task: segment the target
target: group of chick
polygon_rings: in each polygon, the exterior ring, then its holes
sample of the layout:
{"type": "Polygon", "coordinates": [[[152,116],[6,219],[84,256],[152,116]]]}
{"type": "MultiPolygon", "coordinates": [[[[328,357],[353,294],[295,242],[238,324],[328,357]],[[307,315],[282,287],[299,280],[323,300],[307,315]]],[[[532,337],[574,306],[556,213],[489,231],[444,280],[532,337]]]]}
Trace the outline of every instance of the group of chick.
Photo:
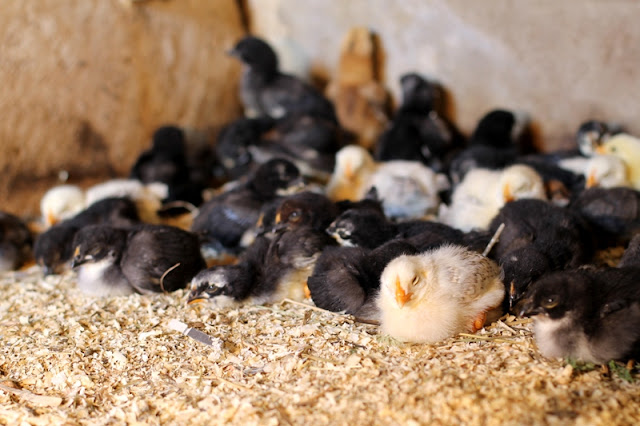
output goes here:
{"type": "MultiPolygon", "coordinates": [[[[345,101],[362,95],[350,85],[332,85],[333,102],[300,78],[280,72],[276,52],[262,39],[247,35],[229,53],[244,64],[239,93],[246,115],[226,125],[208,155],[190,152],[182,128],[163,126],[154,133],[152,145],[133,165],[129,179],[115,180],[84,190],[68,185],[52,188],[42,200],[42,213],[48,229],[35,237],[34,257],[46,274],[58,273],[70,266],[78,271],[78,287],[93,295],[122,295],[189,288],[188,303],[206,302],[212,307],[311,299],[318,307],[380,322],[382,331],[401,341],[433,343],[462,332],[474,332],[509,311],[516,315],[533,316],[536,342],[545,357],[569,356],[596,362],[640,356],[640,140],[605,122],[588,121],[578,128],[576,149],[550,153],[536,153],[528,137],[526,116],[506,110],[495,109],[484,115],[469,138],[464,137],[442,111],[443,88],[414,72],[401,77],[402,102],[372,145],[370,127],[344,129],[340,122],[363,123],[348,114],[365,114],[343,106],[345,101]],[[627,247],[617,268],[592,264],[596,250],[619,246],[627,247]],[[193,219],[187,230],[161,223],[164,218],[186,209],[193,219]],[[234,262],[206,267],[223,254],[234,256],[234,262]],[[222,175],[228,182],[213,191],[206,188],[222,175]]],[[[1,269],[19,268],[30,250],[32,234],[18,218],[4,213],[0,218],[2,241],[1,269]]]]}

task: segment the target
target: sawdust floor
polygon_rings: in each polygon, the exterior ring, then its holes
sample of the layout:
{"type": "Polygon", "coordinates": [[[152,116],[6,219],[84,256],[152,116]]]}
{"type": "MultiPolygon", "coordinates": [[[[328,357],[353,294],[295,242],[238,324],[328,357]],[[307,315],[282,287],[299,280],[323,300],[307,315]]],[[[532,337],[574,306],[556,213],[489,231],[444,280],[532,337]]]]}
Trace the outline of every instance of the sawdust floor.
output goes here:
{"type": "Polygon", "coordinates": [[[308,306],[289,303],[213,311],[204,306],[186,307],[184,290],[173,294],[96,299],[76,291],[73,274],[43,278],[38,267],[0,277],[0,424],[305,424],[352,424],[515,424],[640,424],[640,378],[635,369],[630,381],[624,379],[625,369],[604,371],[599,367],[582,371],[560,360],[545,360],[537,353],[529,322],[509,317],[473,335],[453,338],[436,345],[403,345],[379,334],[375,325],[356,323],[349,317],[320,311],[308,306]],[[222,340],[222,346],[207,346],[168,328],[167,323],[175,318],[222,340]]]}

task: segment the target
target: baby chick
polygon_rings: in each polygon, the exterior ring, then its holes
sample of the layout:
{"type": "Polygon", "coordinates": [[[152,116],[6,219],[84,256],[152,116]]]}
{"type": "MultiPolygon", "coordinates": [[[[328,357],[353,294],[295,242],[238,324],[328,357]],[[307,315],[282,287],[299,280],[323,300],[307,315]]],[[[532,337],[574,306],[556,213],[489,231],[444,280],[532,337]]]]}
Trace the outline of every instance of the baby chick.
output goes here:
{"type": "Polygon", "coordinates": [[[305,226],[307,226],[316,231],[324,233],[325,229],[340,213],[340,207],[324,195],[306,191],[284,198],[276,210],[274,221],[275,225],[274,229],[278,231],[287,230],[291,230],[305,226]]]}
{"type": "Polygon", "coordinates": [[[197,233],[205,244],[219,245],[226,249],[236,249],[241,241],[243,234],[257,222],[263,205],[279,197],[302,188],[302,182],[298,169],[290,162],[283,159],[273,159],[262,165],[255,171],[248,181],[240,186],[223,193],[213,198],[202,205],[192,224],[191,231],[197,233]]]}
{"type": "Polygon", "coordinates": [[[25,223],[18,217],[9,213],[0,211],[0,273],[3,272],[17,269],[26,263],[32,257],[32,250],[33,240],[31,232],[25,223]]]}
{"type": "Polygon", "coordinates": [[[94,203],[73,217],[53,226],[43,233],[37,236],[34,246],[34,254],[36,262],[42,267],[45,275],[60,273],[71,259],[73,251],[72,241],[77,231],[88,225],[108,223],[113,226],[122,227],[130,226],[139,222],[136,206],[129,198],[107,198],[94,203]]]}
{"type": "Polygon", "coordinates": [[[414,246],[402,240],[393,240],[371,251],[358,247],[327,247],[320,256],[314,268],[313,273],[307,280],[309,292],[316,306],[335,312],[343,311],[348,314],[374,319],[378,316],[374,301],[379,289],[382,271],[390,261],[401,255],[412,255],[418,253],[414,246]]]}
{"type": "Polygon", "coordinates": [[[586,362],[605,363],[613,359],[625,360],[640,355],[640,273],[640,268],[608,268],[603,270],[593,269],[581,269],[552,273],[541,278],[530,287],[520,308],[520,316],[533,316],[535,340],[542,355],[546,357],[573,357],[586,362]]]}
{"type": "Polygon", "coordinates": [[[243,63],[244,69],[240,85],[240,97],[245,109],[245,116],[252,117],[266,115],[276,119],[292,113],[299,114],[309,114],[337,122],[334,106],[317,90],[297,77],[280,72],[278,58],[275,52],[268,43],[261,39],[253,36],[247,36],[240,40],[229,53],[243,63]]]}
{"type": "Polygon", "coordinates": [[[40,210],[44,223],[47,228],[71,217],[83,210],[86,204],[84,191],[79,187],[75,185],[58,185],[48,190],[41,199],[40,204],[40,210]]]}
{"type": "Polygon", "coordinates": [[[389,96],[384,86],[380,81],[378,72],[376,36],[367,28],[363,27],[351,28],[342,42],[339,61],[337,67],[336,74],[327,86],[325,94],[334,103],[340,124],[346,129],[356,135],[358,144],[370,150],[388,122],[387,112],[389,101],[389,96]]]}
{"type": "Polygon", "coordinates": [[[307,225],[302,227],[278,233],[271,237],[261,236],[243,253],[237,265],[213,267],[201,272],[191,282],[188,303],[206,301],[214,307],[236,306],[240,304],[255,304],[272,303],[288,298],[295,300],[304,300],[307,278],[311,275],[317,259],[324,248],[334,242],[326,235],[316,231],[307,225]]]}
{"type": "Polygon", "coordinates": [[[615,134],[620,133],[621,129],[619,125],[596,120],[589,120],[580,125],[576,134],[576,143],[581,154],[587,157],[592,156],[596,151],[598,147],[602,145],[605,141],[615,134]]]}
{"type": "Polygon", "coordinates": [[[545,199],[546,195],[544,184],[539,174],[531,167],[520,164],[516,164],[501,170],[475,169],[470,171],[460,185],[455,188],[450,206],[441,206],[439,214],[440,221],[463,231],[469,231],[475,229],[487,229],[492,219],[505,204],[515,200],[528,198],[545,199]]]}
{"type": "Polygon", "coordinates": [[[604,247],[616,245],[626,245],[633,235],[640,230],[640,192],[632,189],[623,187],[609,188],[601,188],[595,187],[584,190],[572,201],[569,208],[586,219],[593,230],[593,234],[599,246],[604,247]]]}
{"type": "Polygon", "coordinates": [[[84,227],[75,234],[73,241],[74,252],[71,266],[78,271],[78,288],[86,293],[99,296],[122,295],[133,293],[169,292],[185,287],[194,275],[207,266],[200,254],[198,239],[195,235],[181,229],[169,226],[144,224],[128,228],[117,228],[107,225],[96,225],[84,227]]]}
{"type": "Polygon", "coordinates": [[[415,73],[403,74],[400,80],[402,92],[402,103],[387,130],[381,134],[375,148],[375,157],[378,161],[401,160],[419,161],[438,171],[445,171],[445,165],[448,161],[448,154],[461,147],[464,140],[453,124],[440,115],[439,106],[443,97],[441,93],[442,89],[437,83],[427,80],[415,73]]]}
{"type": "Polygon", "coordinates": [[[440,201],[439,192],[449,188],[448,178],[441,174],[437,174],[431,169],[416,161],[392,161],[376,163],[370,153],[360,146],[350,145],[341,149],[336,155],[336,166],[326,189],[327,196],[333,200],[361,200],[372,187],[377,188],[378,196],[382,200],[385,214],[392,218],[417,218],[436,211],[440,201]]]}
{"type": "Polygon", "coordinates": [[[504,286],[500,277],[500,269],[496,263],[482,255],[459,246],[449,245],[417,255],[399,257],[390,262],[382,273],[380,293],[377,300],[377,305],[381,312],[382,331],[401,341],[434,343],[462,332],[474,332],[483,327],[488,318],[497,317],[504,294],[504,286]]]}
{"type": "Polygon", "coordinates": [[[601,154],[608,154],[620,157],[627,165],[628,179],[632,187],[637,190],[640,190],[640,139],[624,133],[620,133],[611,137],[595,150],[601,154]]]}

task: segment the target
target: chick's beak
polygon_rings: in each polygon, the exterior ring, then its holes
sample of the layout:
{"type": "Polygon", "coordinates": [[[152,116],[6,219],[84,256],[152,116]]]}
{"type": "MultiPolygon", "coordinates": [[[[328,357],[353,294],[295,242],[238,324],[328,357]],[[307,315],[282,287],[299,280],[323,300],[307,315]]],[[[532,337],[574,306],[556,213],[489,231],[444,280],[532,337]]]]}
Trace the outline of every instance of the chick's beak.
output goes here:
{"type": "Polygon", "coordinates": [[[396,277],[395,286],[395,298],[398,305],[401,309],[412,297],[413,293],[410,292],[408,293],[405,292],[401,285],[399,277],[396,277]]]}
{"type": "Polygon", "coordinates": [[[606,147],[605,149],[604,145],[599,145],[595,147],[595,152],[599,154],[607,154],[606,147]]]}
{"type": "Polygon", "coordinates": [[[48,226],[52,226],[58,223],[58,219],[57,218],[53,213],[49,212],[48,212],[46,216],[46,222],[48,226]]]}
{"type": "Polygon", "coordinates": [[[510,188],[511,187],[507,184],[505,184],[503,188],[503,198],[505,203],[508,203],[514,201],[515,199],[512,194],[510,188]]]}
{"type": "Polygon", "coordinates": [[[586,188],[591,188],[597,186],[597,181],[594,173],[590,173],[588,176],[586,184],[586,188]]]}
{"type": "Polygon", "coordinates": [[[518,316],[523,317],[529,317],[537,315],[543,313],[542,308],[535,305],[533,299],[525,299],[516,304],[516,311],[518,312],[518,316]]]}

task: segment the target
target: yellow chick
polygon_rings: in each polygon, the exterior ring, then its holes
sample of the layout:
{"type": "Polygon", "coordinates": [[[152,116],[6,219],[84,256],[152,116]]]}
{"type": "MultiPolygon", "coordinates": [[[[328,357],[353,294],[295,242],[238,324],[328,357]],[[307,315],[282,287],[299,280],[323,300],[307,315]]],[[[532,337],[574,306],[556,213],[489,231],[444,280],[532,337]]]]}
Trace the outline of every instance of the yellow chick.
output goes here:
{"type": "Polygon", "coordinates": [[[44,224],[47,228],[74,216],[85,208],[85,196],[84,192],[80,187],[73,185],[59,185],[48,190],[41,199],[40,204],[40,209],[44,224]]]}
{"type": "Polygon", "coordinates": [[[526,165],[516,164],[501,170],[492,170],[479,168],[469,171],[453,193],[451,204],[447,206],[441,205],[439,213],[439,221],[466,232],[476,229],[486,229],[499,210],[507,203],[515,200],[527,198],[546,199],[546,194],[543,180],[534,169],[526,165]]]}
{"type": "Polygon", "coordinates": [[[627,134],[621,133],[613,136],[607,140],[595,150],[600,154],[608,154],[617,156],[623,160],[627,167],[628,179],[632,187],[637,190],[640,190],[640,139],[627,134]]]}
{"type": "Polygon", "coordinates": [[[380,292],[376,300],[376,304],[380,312],[381,328],[383,332],[401,341],[423,343],[434,343],[463,332],[474,332],[482,328],[487,320],[493,321],[501,315],[501,305],[505,292],[500,268],[496,263],[484,256],[461,246],[448,245],[417,255],[404,255],[396,258],[387,265],[382,274],[380,292]]]}
{"type": "Polygon", "coordinates": [[[439,191],[448,189],[449,183],[445,175],[438,174],[420,162],[399,160],[381,162],[377,163],[366,149],[356,145],[350,145],[337,152],[334,172],[328,184],[326,192],[327,196],[334,201],[338,201],[346,199],[354,201],[362,199],[372,187],[376,188],[378,196],[382,201],[384,212],[388,217],[402,219],[419,218],[431,213],[435,213],[440,203],[439,191]]]}

